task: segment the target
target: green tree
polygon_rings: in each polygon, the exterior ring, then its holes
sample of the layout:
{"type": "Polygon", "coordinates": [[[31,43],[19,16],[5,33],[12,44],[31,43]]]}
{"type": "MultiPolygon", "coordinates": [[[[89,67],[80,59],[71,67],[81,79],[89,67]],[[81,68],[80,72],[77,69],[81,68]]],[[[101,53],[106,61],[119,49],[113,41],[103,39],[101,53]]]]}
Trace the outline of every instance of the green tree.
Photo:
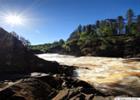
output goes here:
{"type": "Polygon", "coordinates": [[[134,13],[132,9],[128,9],[127,14],[126,12],[127,23],[129,28],[132,23],[132,20],[134,16],[134,13]]]}
{"type": "Polygon", "coordinates": [[[80,33],[82,32],[82,25],[79,25],[77,29],[77,32],[80,33]]]}
{"type": "Polygon", "coordinates": [[[130,29],[130,33],[133,35],[137,35],[138,31],[137,33],[137,28],[136,23],[132,23],[130,29]]]}
{"type": "Polygon", "coordinates": [[[140,15],[138,15],[137,18],[137,22],[140,26],[140,15]]]}
{"type": "Polygon", "coordinates": [[[59,40],[59,45],[61,46],[66,42],[62,39],[59,40]]]}
{"type": "Polygon", "coordinates": [[[96,26],[98,29],[100,25],[100,21],[98,19],[96,22],[96,26]]]}
{"type": "Polygon", "coordinates": [[[99,27],[100,35],[101,36],[112,36],[113,34],[113,30],[111,25],[110,22],[105,21],[101,21],[100,24],[100,29],[99,27]]]}
{"type": "Polygon", "coordinates": [[[112,25],[112,31],[113,33],[111,34],[116,35],[117,33],[117,22],[112,22],[112,23],[111,27],[112,25]]]}
{"type": "Polygon", "coordinates": [[[118,16],[117,23],[118,21],[118,34],[122,34],[123,33],[124,25],[124,18],[122,16],[118,16]]]}
{"type": "Polygon", "coordinates": [[[138,15],[137,18],[137,32],[140,36],[140,15],[138,15]]]}

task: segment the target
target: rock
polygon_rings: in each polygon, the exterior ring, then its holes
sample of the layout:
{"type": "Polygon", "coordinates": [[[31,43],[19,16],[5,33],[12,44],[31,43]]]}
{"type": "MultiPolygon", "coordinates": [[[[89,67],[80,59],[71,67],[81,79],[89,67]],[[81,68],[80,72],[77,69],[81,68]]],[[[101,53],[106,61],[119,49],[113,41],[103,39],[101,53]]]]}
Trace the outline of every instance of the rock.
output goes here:
{"type": "Polygon", "coordinates": [[[36,72],[53,73],[59,73],[60,69],[60,65],[58,63],[54,62],[45,61],[45,60],[39,58],[30,52],[26,46],[19,40],[17,36],[15,36],[1,28],[0,29],[0,81],[5,80],[18,79],[24,77],[26,75],[31,73],[32,72],[36,72]]]}
{"type": "Polygon", "coordinates": [[[67,96],[69,92],[69,89],[64,89],[60,91],[59,92],[52,100],[66,100],[67,96]]]}
{"type": "Polygon", "coordinates": [[[71,100],[86,100],[86,96],[83,94],[81,93],[77,95],[70,99],[71,100]]]}
{"type": "MultiPolygon", "coordinates": [[[[57,77],[50,76],[36,77],[28,78],[20,80],[14,83],[7,87],[2,89],[0,92],[0,100],[89,100],[93,99],[96,94],[100,94],[92,87],[89,88],[91,89],[85,88],[87,87],[83,85],[87,83],[81,84],[77,84],[75,85],[76,82],[81,82],[73,78],[69,79],[60,76],[59,78],[57,74],[57,77]],[[74,82],[70,83],[67,83],[66,87],[64,87],[62,86],[63,82],[68,82],[68,79],[74,82]]],[[[88,84],[87,86],[89,87],[88,84]]]]}
{"type": "Polygon", "coordinates": [[[0,74],[5,73],[12,73],[10,74],[18,72],[19,73],[23,73],[23,72],[25,73],[31,70],[30,69],[29,67],[28,69],[28,59],[26,59],[28,55],[27,50],[27,48],[23,45],[21,41],[19,41],[16,37],[4,30],[5,29],[0,28],[0,56],[1,54],[0,59],[0,74]]]}
{"type": "Polygon", "coordinates": [[[65,81],[63,79],[59,77],[45,76],[44,77],[36,78],[38,79],[45,83],[49,84],[50,86],[56,89],[60,89],[62,87],[62,83],[65,81]]]}
{"type": "Polygon", "coordinates": [[[51,98],[52,95],[56,93],[55,89],[53,88],[48,84],[38,79],[32,78],[27,78],[29,79],[25,79],[18,83],[11,86],[0,92],[0,100],[44,100],[45,98],[49,98],[47,99],[51,98]],[[17,99],[12,99],[15,98],[17,99]]]}
{"type": "Polygon", "coordinates": [[[114,97],[112,96],[105,97],[101,96],[96,96],[92,99],[95,100],[114,100],[114,97]]]}

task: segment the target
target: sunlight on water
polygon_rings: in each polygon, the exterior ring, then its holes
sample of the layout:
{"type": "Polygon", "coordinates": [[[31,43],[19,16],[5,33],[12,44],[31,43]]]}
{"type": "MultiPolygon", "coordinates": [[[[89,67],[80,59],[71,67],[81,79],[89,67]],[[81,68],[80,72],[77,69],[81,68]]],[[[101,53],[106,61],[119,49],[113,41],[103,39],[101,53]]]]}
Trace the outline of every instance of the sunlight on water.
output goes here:
{"type": "Polygon", "coordinates": [[[76,70],[77,75],[78,73],[78,78],[83,80],[92,82],[103,83],[114,82],[122,80],[123,78],[128,76],[131,75],[139,75],[140,73],[140,62],[138,61],[133,60],[129,59],[117,58],[97,57],[87,57],[89,56],[81,57],[77,57],[64,55],[54,54],[42,54],[37,56],[46,60],[52,61],[56,61],[63,65],[76,66],[80,68],[76,70]]]}
{"type": "Polygon", "coordinates": [[[139,93],[140,87],[140,61],[136,59],[130,59],[116,58],[98,57],[90,57],[86,56],[82,57],[77,57],[64,55],[54,54],[42,54],[40,55],[36,55],[39,57],[49,61],[56,61],[60,64],[63,65],[74,66],[78,67],[74,72],[75,77],[76,77],[81,80],[83,80],[93,85],[99,90],[103,92],[106,92],[111,90],[114,91],[118,91],[125,92],[129,94],[135,94],[139,93]]]}

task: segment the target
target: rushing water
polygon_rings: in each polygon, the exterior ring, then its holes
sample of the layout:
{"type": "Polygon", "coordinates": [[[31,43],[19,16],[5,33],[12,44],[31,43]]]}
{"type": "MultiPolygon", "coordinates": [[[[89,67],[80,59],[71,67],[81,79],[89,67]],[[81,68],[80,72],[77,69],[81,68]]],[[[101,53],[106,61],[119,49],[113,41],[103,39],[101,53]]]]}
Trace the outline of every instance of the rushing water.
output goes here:
{"type": "Polygon", "coordinates": [[[81,80],[83,80],[89,83],[99,90],[103,92],[107,92],[118,93],[118,90],[121,94],[121,92],[134,95],[139,95],[140,89],[140,62],[138,58],[136,59],[130,59],[116,58],[98,57],[91,57],[85,56],[81,57],[77,57],[65,55],[53,54],[41,54],[36,56],[46,60],[51,61],[57,61],[59,64],[64,65],[72,66],[76,66],[78,67],[75,72],[77,73],[77,78],[81,80]]]}

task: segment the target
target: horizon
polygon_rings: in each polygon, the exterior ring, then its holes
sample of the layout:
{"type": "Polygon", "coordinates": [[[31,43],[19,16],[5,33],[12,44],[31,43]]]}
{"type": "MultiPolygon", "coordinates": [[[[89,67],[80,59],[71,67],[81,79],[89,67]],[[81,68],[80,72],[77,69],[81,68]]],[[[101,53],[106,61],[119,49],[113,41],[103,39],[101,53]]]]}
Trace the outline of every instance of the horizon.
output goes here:
{"type": "Polygon", "coordinates": [[[138,0],[108,0],[104,1],[100,0],[87,0],[89,1],[83,0],[82,1],[78,0],[77,1],[71,0],[67,1],[63,0],[24,0],[11,0],[0,0],[0,7],[1,11],[0,12],[1,16],[0,17],[0,27],[4,28],[5,29],[9,32],[14,31],[18,34],[24,37],[30,41],[32,45],[42,44],[47,43],[49,43],[62,39],[66,40],[73,31],[77,28],[79,24],[84,25],[90,24],[94,24],[98,20],[110,19],[114,19],[121,15],[121,16],[125,17],[126,12],[129,8],[133,9],[133,10],[135,14],[136,15],[140,14],[140,5],[139,7],[140,1],[138,0]],[[6,20],[5,22],[5,18],[6,16],[6,20]],[[17,21],[13,21],[13,19],[15,20],[17,21]]]}

